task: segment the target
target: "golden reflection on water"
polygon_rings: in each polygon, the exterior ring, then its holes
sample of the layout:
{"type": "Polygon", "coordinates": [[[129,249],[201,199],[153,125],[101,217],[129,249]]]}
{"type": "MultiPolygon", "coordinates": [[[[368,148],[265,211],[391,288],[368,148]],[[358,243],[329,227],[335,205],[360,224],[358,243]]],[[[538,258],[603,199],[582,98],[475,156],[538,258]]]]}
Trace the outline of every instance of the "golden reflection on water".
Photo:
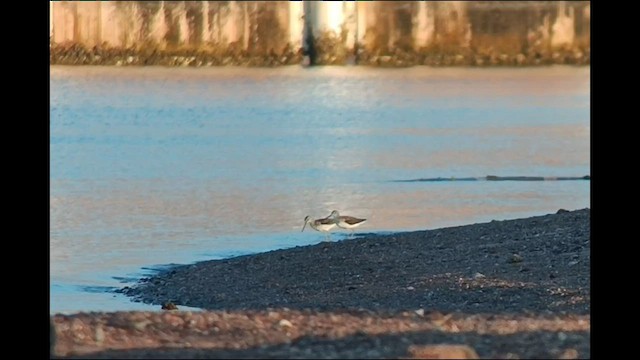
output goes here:
{"type": "MultiPolygon", "coordinates": [[[[88,229],[98,232],[113,229],[128,229],[136,233],[135,240],[138,246],[152,246],[158,241],[187,241],[191,238],[212,238],[239,233],[285,233],[298,229],[307,214],[315,218],[327,216],[331,210],[338,209],[342,213],[369,219],[358,231],[416,229],[465,223],[469,219],[482,219],[495,214],[531,212],[538,208],[542,209],[555,194],[542,191],[527,190],[504,192],[494,188],[488,194],[473,188],[478,185],[445,188],[423,183],[403,190],[404,184],[395,185],[401,189],[385,192],[369,189],[365,186],[349,187],[327,187],[311,190],[273,193],[269,187],[256,187],[249,191],[242,187],[228,188],[223,192],[210,188],[205,191],[174,192],[170,194],[145,195],[122,190],[103,194],[96,192],[93,196],[53,197],[51,203],[52,227],[52,240],[56,239],[58,232],[88,229]]],[[[485,182],[487,188],[493,185],[485,182]]]]}

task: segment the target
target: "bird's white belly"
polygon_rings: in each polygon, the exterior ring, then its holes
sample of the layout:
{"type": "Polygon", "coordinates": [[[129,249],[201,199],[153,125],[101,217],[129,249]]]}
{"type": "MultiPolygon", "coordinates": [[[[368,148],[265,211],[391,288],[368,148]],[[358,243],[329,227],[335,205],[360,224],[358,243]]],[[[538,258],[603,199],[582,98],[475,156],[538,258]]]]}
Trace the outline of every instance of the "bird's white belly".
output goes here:
{"type": "Polygon", "coordinates": [[[313,228],[319,231],[327,232],[328,231],[335,227],[337,225],[334,223],[330,224],[324,224],[312,225],[313,228]]]}

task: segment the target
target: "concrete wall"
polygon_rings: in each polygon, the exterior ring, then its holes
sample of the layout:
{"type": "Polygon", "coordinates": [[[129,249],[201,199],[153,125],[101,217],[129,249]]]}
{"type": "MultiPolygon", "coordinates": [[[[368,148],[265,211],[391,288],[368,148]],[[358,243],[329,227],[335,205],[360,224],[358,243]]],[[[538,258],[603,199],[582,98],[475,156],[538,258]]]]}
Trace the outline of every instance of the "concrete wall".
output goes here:
{"type": "Polygon", "coordinates": [[[301,33],[300,24],[294,19],[289,19],[291,12],[300,17],[300,11],[286,2],[186,1],[145,1],[81,2],[64,1],[52,3],[53,13],[52,39],[54,43],[78,43],[90,47],[103,44],[113,47],[127,48],[154,44],[161,48],[197,48],[209,45],[239,46],[245,50],[272,48],[279,50],[290,41],[300,42],[300,35],[294,33],[290,39],[290,28],[301,33]]]}
{"type": "Polygon", "coordinates": [[[212,65],[231,63],[254,65],[274,65],[300,62],[302,56],[306,32],[312,32],[318,64],[343,64],[351,60],[362,64],[400,66],[419,64],[436,65],[522,65],[556,63],[589,63],[590,39],[590,2],[586,1],[359,1],[268,1],[129,1],[95,2],[56,1],[50,3],[52,56],[51,63],[117,63],[116,57],[120,56],[120,63],[179,65],[212,65]],[[124,54],[134,60],[122,63],[124,54]]]}

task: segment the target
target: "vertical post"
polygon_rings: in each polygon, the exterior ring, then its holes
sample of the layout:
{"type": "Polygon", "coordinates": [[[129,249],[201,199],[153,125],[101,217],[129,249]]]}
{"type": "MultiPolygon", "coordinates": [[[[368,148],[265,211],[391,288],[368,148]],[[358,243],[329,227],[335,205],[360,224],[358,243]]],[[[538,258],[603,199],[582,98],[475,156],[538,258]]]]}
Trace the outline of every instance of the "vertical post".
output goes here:
{"type": "Polygon", "coordinates": [[[96,46],[100,46],[102,41],[102,18],[101,14],[102,10],[102,3],[98,1],[97,6],[97,14],[95,32],[95,41],[94,41],[96,46]]]}
{"type": "Polygon", "coordinates": [[[303,65],[311,66],[315,65],[317,56],[314,37],[313,21],[315,14],[314,10],[315,10],[314,2],[308,1],[304,1],[304,32],[303,53],[305,57],[303,60],[303,65]]]}
{"type": "Polygon", "coordinates": [[[304,47],[303,40],[305,39],[304,34],[305,21],[304,20],[304,1],[290,1],[289,4],[289,43],[291,44],[292,48],[296,50],[300,47],[304,47]]]}
{"type": "Polygon", "coordinates": [[[76,2],[72,3],[73,24],[73,42],[77,44],[80,40],[79,29],[79,20],[77,7],[78,5],[76,2]]]}

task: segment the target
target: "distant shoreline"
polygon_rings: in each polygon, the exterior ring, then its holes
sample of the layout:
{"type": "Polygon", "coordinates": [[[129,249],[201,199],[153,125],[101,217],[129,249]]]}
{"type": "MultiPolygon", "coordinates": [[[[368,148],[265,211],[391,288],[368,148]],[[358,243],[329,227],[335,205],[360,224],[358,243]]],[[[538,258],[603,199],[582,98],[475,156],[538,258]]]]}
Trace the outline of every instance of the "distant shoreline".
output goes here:
{"type": "MultiPolygon", "coordinates": [[[[88,65],[141,66],[157,65],[171,67],[209,67],[232,66],[255,67],[276,67],[290,65],[301,65],[305,63],[305,57],[300,50],[296,51],[288,47],[278,54],[272,53],[260,55],[242,51],[183,49],[163,50],[152,48],[120,48],[96,46],[90,47],[75,43],[51,43],[50,48],[50,65],[88,65]]],[[[413,51],[407,52],[399,51],[384,55],[371,55],[363,54],[342,57],[340,61],[317,61],[316,66],[345,66],[349,65],[398,68],[419,66],[440,67],[540,67],[556,65],[590,66],[590,53],[585,51],[565,50],[557,50],[549,53],[515,54],[506,54],[442,53],[425,53],[413,51]]]]}

